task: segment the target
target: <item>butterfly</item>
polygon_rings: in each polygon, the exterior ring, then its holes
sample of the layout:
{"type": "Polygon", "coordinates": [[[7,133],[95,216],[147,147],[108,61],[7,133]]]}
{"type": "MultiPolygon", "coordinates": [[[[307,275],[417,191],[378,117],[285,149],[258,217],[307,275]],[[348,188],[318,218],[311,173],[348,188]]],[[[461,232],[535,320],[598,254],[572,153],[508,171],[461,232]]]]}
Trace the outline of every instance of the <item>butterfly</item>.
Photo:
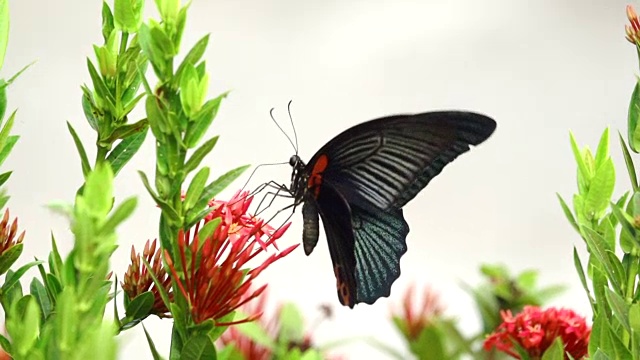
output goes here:
{"type": "Polygon", "coordinates": [[[319,239],[319,218],[322,220],[337,283],[337,294],[341,304],[352,308],[358,303],[372,304],[381,297],[388,297],[393,283],[400,275],[400,259],[407,250],[406,238],[410,230],[401,209],[420,192],[449,163],[470,149],[470,145],[477,145],[489,138],[496,128],[496,122],[487,116],[472,112],[458,111],[440,111],[415,114],[389,116],[368,121],[345,130],[327,143],[305,164],[297,154],[292,156],[289,162],[292,168],[291,184],[288,190],[294,201],[294,208],[302,203],[303,227],[303,247],[307,256],[311,254],[319,239]]]}

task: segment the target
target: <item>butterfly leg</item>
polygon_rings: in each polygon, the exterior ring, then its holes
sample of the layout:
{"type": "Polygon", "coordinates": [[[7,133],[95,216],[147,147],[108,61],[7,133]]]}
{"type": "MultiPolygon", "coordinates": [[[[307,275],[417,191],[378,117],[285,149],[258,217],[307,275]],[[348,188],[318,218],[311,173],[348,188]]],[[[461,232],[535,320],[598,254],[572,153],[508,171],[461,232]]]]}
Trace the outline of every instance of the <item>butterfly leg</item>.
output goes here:
{"type": "Polygon", "coordinates": [[[269,188],[276,190],[274,191],[269,191],[264,195],[259,203],[255,213],[255,217],[259,215],[271,207],[276,198],[281,197],[288,198],[292,198],[293,196],[285,185],[275,183],[273,181],[264,184],[263,190],[269,188]],[[263,207],[267,198],[269,198],[268,203],[263,207]]]}

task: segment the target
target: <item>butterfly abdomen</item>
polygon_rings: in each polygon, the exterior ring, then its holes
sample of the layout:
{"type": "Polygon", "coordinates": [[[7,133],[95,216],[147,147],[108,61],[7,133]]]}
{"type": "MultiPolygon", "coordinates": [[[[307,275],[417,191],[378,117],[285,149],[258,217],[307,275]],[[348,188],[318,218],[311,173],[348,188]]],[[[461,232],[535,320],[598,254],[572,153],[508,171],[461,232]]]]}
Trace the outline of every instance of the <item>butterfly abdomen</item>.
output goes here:
{"type": "MultiPolygon", "coordinates": [[[[311,199],[306,199],[302,208],[303,222],[303,245],[306,256],[307,255],[311,254],[317,243],[319,238],[319,216],[315,200],[311,199]]],[[[308,197],[309,195],[304,196],[308,197]]]]}

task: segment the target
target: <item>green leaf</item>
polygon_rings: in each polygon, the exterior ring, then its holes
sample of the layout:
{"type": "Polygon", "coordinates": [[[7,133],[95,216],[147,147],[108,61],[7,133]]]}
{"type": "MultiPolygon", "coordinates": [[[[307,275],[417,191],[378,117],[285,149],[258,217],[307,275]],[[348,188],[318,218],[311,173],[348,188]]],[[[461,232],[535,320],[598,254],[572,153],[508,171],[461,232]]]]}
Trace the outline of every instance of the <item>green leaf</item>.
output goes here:
{"type": "Polygon", "coordinates": [[[624,327],[628,332],[631,332],[631,328],[629,322],[629,311],[628,306],[623,298],[615,292],[608,288],[604,290],[608,302],[615,317],[624,327]]]}
{"type": "MultiPolygon", "coordinates": [[[[158,49],[151,36],[151,30],[147,25],[143,23],[138,31],[138,40],[143,51],[151,63],[155,73],[160,79],[164,79],[170,76],[170,69],[164,58],[162,51],[158,49]]],[[[152,93],[147,85],[148,85],[144,79],[142,84],[144,84],[148,94],[152,93]]],[[[151,122],[151,116],[148,116],[148,117],[151,122]]],[[[154,132],[153,127],[153,125],[151,125],[154,132]]]]}
{"type": "Polygon", "coordinates": [[[93,64],[90,59],[87,58],[87,65],[90,76],[97,96],[104,101],[105,101],[108,108],[111,112],[115,113],[117,112],[114,103],[115,101],[111,93],[93,64]]]}
{"type": "Polygon", "coordinates": [[[2,79],[0,79],[0,121],[3,119],[6,111],[7,105],[7,89],[8,83],[7,83],[2,79]]]}
{"type": "Polygon", "coordinates": [[[17,302],[16,306],[11,309],[11,315],[8,317],[7,328],[12,336],[14,341],[13,343],[14,357],[21,358],[26,358],[30,351],[35,345],[40,332],[40,319],[41,315],[36,301],[31,295],[27,295],[17,302]]]}
{"type": "Polygon", "coordinates": [[[205,51],[208,44],[209,38],[209,34],[207,34],[198,41],[191,49],[185,57],[182,62],[179,66],[175,74],[174,81],[174,87],[178,85],[184,71],[186,65],[189,64],[195,66],[197,62],[201,59],[205,51]]]}
{"type": "Polygon", "coordinates": [[[186,360],[216,360],[216,353],[215,348],[212,342],[208,336],[200,334],[198,334],[188,339],[183,348],[181,354],[181,359],[186,360]]]}
{"type": "Polygon", "coordinates": [[[103,1],[102,14],[102,33],[104,41],[106,42],[115,28],[114,25],[114,20],[112,12],[108,4],[103,1]]]}
{"type": "Polygon", "coordinates": [[[8,137],[6,142],[2,148],[0,150],[0,165],[3,164],[6,159],[10,153],[12,149],[18,140],[20,136],[14,135],[8,137]]]}
{"type": "Polygon", "coordinates": [[[106,141],[109,145],[119,139],[124,139],[136,134],[143,132],[145,132],[148,126],[148,122],[147,119],[143,119],[135,123],[123,125],[115,129],[106,141]]]}
{"type": "Polygon", "coordinates": [[[8,291],[15,285],[19,283],[20,278],[32,267],[44,263],[43,261],[33,261],[22,266],[17,270],[13,273],[7,275],[5,282],[2,286],[2,292],[4,293],[8,291]]]}
{"type": "MultiPolygon", "coordinates": [[[[159,280],[156,275],[153,271],[149,271],[148,273],[152,279],[157,290],[161,298],[168,309],[170,309],[176,323],[182,320],[175,312],[175,308],[170,306],[174,304],[170,300],[169,294],[163,285],[159,280]]],[[[153,268],[146,259],[142,256],[142,261],[147,269],[153,269],[153,268]]],[[[179,312],[179,307],[178,310],[179,312]]]]}
{"type": "Polygon", "coordinates": [[[67,120],[67,126],[75,144],[77,150],[80,156],[83,176],[85,179],[91,171],[91,166],[88,159],[85,149],[80,139],[71,124],[67,120]]]}
{"type": "Polygon", "coordinates": [[[131,135],[122,140],[108,155],[107,161],[111,164],[115,177],[119,172],[131,159],[137,152],[143,144],[149,129],[145,128],[144,130],[131,135]]]}
{"type": "Polygon", "coordinates": [[[628,138],[629,144],[632,150],[636,153],[638,153],[640,149],[640,127],[638,121],[640,117],[640,83],[637,82],[632,93],[629,107],[628,116],[628,138]]]}
{"type": "Polygon", "coordinates": [[[626,166],[631,183],[633,191],[637,192],[639,188],[638,180],[637,177],[635,167],[627,146],[621,134],[619,132],[619,138],[621,145],[626,166]]]}
{"type": "Polygon", "coordinates": [[[0,347],[4,350],[9,354],[13,353],[12,352],[12,346],[9,340],[5,337],[1,335],[0,336],[0,347]]]}
{"type": "Polygon", "coordinates": [[[572,132],[570,132],[570,140],[573,153],[578,166],[579,173],[579,177],[589,177],[590,173],[581,152],[580,151],[574,136],[572,132]]]}
{"type": "Polygon", "coordinates": [[[186,23],[186,18],[187,10],[191,2],[187,2],[180,10],[178,14],[176,22],[175,30],[174,42],[176,47],[179,48],[186,23]]]}
{"type": "Polygon", "coordinates": [[[19,257],[23,250],[24,245],[22,243],[18,243],[3,253],[0,257],[0,275],[6,273],[19,257]]]}
{"type": "Polygon", "coordinates": [[[565,356],[564,355],[565,351],[564,350],[564,346],[560,337],[556,337],[551,346],[547,349],[543,355],[541,360],[564,360],[565,356]]]}
{"type": "Polygon", "coordinates": [[[207,141],[196,150],[185,164],[184,169],[185,172],[188,173],[196,169],[204,158],[213,148],[218,140],[218,136],[215,136],[207,141]]]}
{"type": "Polygon", "coordinates": [[[142,14],[144,6],[144,0],[114,0],[114,22],[116,28],[124,32],[133,33],[137,32],[141,25],[142,21],[142,14]]]}
{"type": "Polygon", "coordinates": [[[149,120],[149,125],[155,137],[159,139],[163,139],[165,134],[170,134],[170,129],[168,125],[168,121],[165,114],[159,107],[160,99],[155,96],[147,96],[145,106],[148,122],[149,120]]]}
{"type": "Polygon", "coordinates": [[[412,353],[417,356],[421,360],[439,360],[447,358],[444,345],[444,336],[434,325],[424,327],[416,340],[409,343],[409,347],[412,353]]]}
{"type": "Polygon", "coordinates": [[[595,175],[592,179],[590,188],[586,198],[585,199],[585,210],[589,215],[593,214],[594,218],[599,219],[608,207],[614,190],[615,182],[615,170],[613,162],[610,157],[604,161],[603,165],[597,168],[595,175]]]}
{"type": "Polygon", "coordinates": [[[630,246],[632,245],[639,249],[640,249],[640,242],[636,239],[637,233],[635,228],[631,222],[634,219],[628,219],[629,215],[624,212],[616,205],[612,205],[611,209],[614,216],[618,220],[622,227],[621,238],[621,246],[626,253],[630,253],[630,246]],[[628,244],[624,242],[630,242],[628,244]]]}
{"type": "Polygon", "coordinates": [[[0,148],[5,146],[6,143],[9,136],[14,123],[16,112],[17,111],[14,111],[3,126],[1,131],[0,132],[0,148]]]}
{"type": "Polygon", "coordinates": [[[51,247],[52,249],[49,256],[49,262],[50,272],[58,276],[60,275],[63,267],[63,263],[57,245],[53,231],[51,234],[51,247]]]}
{"type": "Polygon", "coordinates": [[[593,307],[594,301],[592,297],[589,289],[587,283],[583,267],[576,248],[574,246],[574,253],[573,251],[574,260],[574,264],[579,276],[580,280],[581,283],[589,299],[589,301],[593,309],[593,307]]]}
{"type": "Polygon", "coordinates": [[[46,289],[42,283],[37,278],[33,278],[30,285],[30,293],[37,301],[38,305],[42,312],[42,323],[46,320],[53,311],[53,307],[46,289]]]}
{"type": "Polygon", "coordinates": [[[279,317],[280,323],[280,336],[287,342],[298,342],[303,340],[304,330],[304,319],[298,308],[292,303],[285,303],[281,308],[279,317]]]}
{"type": "MultiPolygon", "coordinates": [[[[235,325],[234,326],[238,331],[251,339],[257,344],[261,345],[269,349],[274,349],[275,345],[276,345],[274,341],[271,337],[261,325],[257,322],[247,322],[235,325]]],[[[239,314],[244,317],[244,314],[239,314]]]]}
{"type": "Polygon", "coordinates": [[[154,301],[155,301],[153,293],[149,291],[147,291],[135,297],[129,304],[126,309],[126,316],[131,319],[140,319],[144,318],[149,315],[153,307],[154,301]]]}
{"type": "MultiPolygon", "coordinates": [[[[209,338],[214,342],[227,330],[229,326],[225,325],[215,325],[208,333],[209,338]]],[[[234,319],[236,315],[236,311],[233,311],[229,313],[220,318],[218,322],[221,323],[231,323],[234,319]]]]}
{"type": "Polygon", "coordinates": [[[85,86],[82,86],[83,93],[81,101],[84,114],[87,121],[93,130],[99,131],[99,120],[97,116],[98,109],[96,105],[93,100],[93,97],[90,90],[85,86]]]}
{"type": "Polygon", "coordinates": [[[603,165],[605,160],[609,158],[609,128],[606,128],[603,133],[600,139],[596,152],[595,167],[596,169],[603,165]]]}
{"type": "Polygon", "coordinates": [[[99,231],[99,234],[108,234],[114,232],[117,226],[132,215],[137,205],[137,197],[130,197],[120,204],[112,214],[107,220],[99,231]]]}
{"type": "Polygon", "coordinates": [[[93,171],[89,173],[86,179],[84,191],[82,197],[85,199],[88,206],[87,210],[91,211],[91,213],[99,218],[104,218],[108,214],[112,207],[113,203],[113,173],[109,164],[107,163],[98,163],[93,171]]]}
{"type": "Polygon", "coordinates": [[[149,346],[150,351],[154,360],[161,360],[162,358],[158,352],[154,343],[144,324],[142,324],[143,329],[149,346]]]}
{"type": "Polygon", "coordinates": [[[9,39],[9,34],[10,20],[8,0],[0,0],[0,69],[3,66],[9,39]]]}
{"type": "Polygon", "coordinates": [[[560,195],[560,194],[556,193],[557,197],[560,202],[563,211],[566,217],[569,221],[569,222],[578,233],[580,232],[579,226],[578,225],[571,211],[566,203],[560,195]]]}
{"type": "Polygon", "coordinates": [[[177,222],[181,222],[179,214],[165,201],[159,198],[153,190],[150,185],[147,177],[145,173],[139,170],[138,172],[143,182],[143,184],[149,193],[156,202],[156,203],[167,215],[173,221],[177,222]]]}
{"type": "Polygon", "coordinates": [[[169,59],[177,55],[177,49],[170,38],[166,33],[163,28],[158,25],[151,24],[150,31],[150,36],[154,46],[159,50],[161,55],[165,59],[169,59]]]}
{"type": "MultiPolygon", "coordinates": [[[[0,174],[0,186],[4,184],[9,178],[12,173],[12,171],[10,171],[0,174]]],[[[1,206],[0,209],[2,208],[1,206]]]]}
{"type": "Polygon", "coordinates": [[[194,177],[191,182],[189,186],[185,197],[184,204],[184,210],[187,211],[191,209],[196,203],[203,191],[207,180],[209,176],[210,171],[209,167],[202,167],[194,177]]]}
{"type": "Polygon", "coordinates": [[[606,354],[600,349],[597,349],[594,355],[593,356],[592,360],[610,360],[610,357],[606,354]]]}
{"type": "Polygon", "coordinates": [[[198,238],[202,240],[201,241],[199,246],[202,247],[204,244],[204,239],[211,237],[221,222],[221,218],[217,218],[210,221],[206,222],[204,226],[200,229],[198,233],[198,238]]]}
{"type": "Polygon", "coordinates": [[[225,92],[217,97],[206,102],[195,116],[193,122],[190,122],[185,137],[185,142],[188,148],[194,148],[207,131],[218,112],[222,99],[226,98],[229,92],[225,92]]]}
{"type": "Polygon", "coordinates": [[[203,209],[207,205],[210,200],[214,198],[240,176],[251,165],[245,165],[229,171],[218,178],[205,187],[199,200],[196,205],[194,209],[203,209]]]}
{"type": "Polygon", "coordinates": [[[603,237],[592,229],[585,227],[584,229],[585,237],[590,253],[594,255],[597,259],[603,265],[608,278],[611,282],[613,286],[617,288],[621,288],[621,286],[618,275],[616,274],[614,265],[611,264],[609,256],[607,255],[605,241],[603,237]]]}

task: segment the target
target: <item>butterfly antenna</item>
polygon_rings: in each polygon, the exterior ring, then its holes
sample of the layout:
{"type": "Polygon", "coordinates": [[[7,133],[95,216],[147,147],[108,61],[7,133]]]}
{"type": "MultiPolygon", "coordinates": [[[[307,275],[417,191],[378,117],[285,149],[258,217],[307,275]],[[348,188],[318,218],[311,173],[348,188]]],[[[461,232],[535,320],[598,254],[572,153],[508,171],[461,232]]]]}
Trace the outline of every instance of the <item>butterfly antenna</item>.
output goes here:
{"type": "Polygon", "coordinates": [[[280,130],[285,136],[288,140],[296,152],[297,155],[297,151],[296,147],[291,139],[282,128],[275,119],[273,115],[274,108],[273,107],[270,111],[270,116],[273,121],[280,130]]]}
{"type": "Polygon", "coordinates": [[[245,189],[256,172],[260,167],[266,166],[283,165],[288,164],[288,162],[280,162],[276,163],[266,163],[257,165],[252,171],[249,177],[241,189],[241,191],[245,189]]]}
{"type": "Polygon", "coordinates": [[[288,113],[290,120],[291,125],[293,130],[295,142],[295,152],[297,156],[298,154],[298,142],[296,128],[295,128],[291,113],[291,108],[292,100],[290,100],[288,104],[288,113]]]}

